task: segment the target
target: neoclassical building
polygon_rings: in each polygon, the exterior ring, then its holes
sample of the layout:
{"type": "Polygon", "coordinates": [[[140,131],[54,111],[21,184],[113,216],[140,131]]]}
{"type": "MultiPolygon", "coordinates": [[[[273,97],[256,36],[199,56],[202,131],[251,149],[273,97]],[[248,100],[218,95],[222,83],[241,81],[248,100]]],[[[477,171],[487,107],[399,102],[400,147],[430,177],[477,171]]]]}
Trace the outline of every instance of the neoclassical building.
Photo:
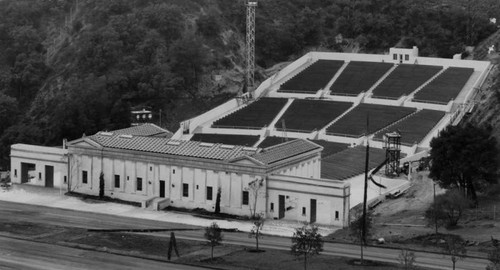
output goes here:
{"type": "MultiPolygon", "coordinates": [[[[67,149],[61,149],[60,161],[65,164],[65,168],[60,169],[65,189],[82,194],[98,195],[101,172],[104,180],[104,192],[106,196],[128,201],[141,203],[145,207],[157,210],[170,206],[189,209],[198,208],[214,211],[219,192],[221,212],[238,215],[249,216],[254,212],[269,218],[314,222],[339,226],[347,226],[348,222],[350,187],[348,183],[336,180],[320,179],[322,147],[310,141],[302,139],[291,140],[278,145],[266,148],[259,148],[188,141],[174,140],[153,131],[143,132],[152,126],[147,125],[111,132],[99,132],[67,143],[67,149]]],[[[12,160],[12,168],[17,168],[22,172],[21,166],[30,157],[18,151],[19,145],[12,145],[12,153],[16,155],[12,160]]],[[[37,159],[41,171],[45,168],[44,162],[49,162],[42,157],[37,159]]],[[[12,178],[14,183],[31,183],[24,181],[20,175],[12,178]]],[[[39,151],[49,147],[36,147],[39,151]]],[[[31,148],[27,144],[23,148],[31,148]]]]}

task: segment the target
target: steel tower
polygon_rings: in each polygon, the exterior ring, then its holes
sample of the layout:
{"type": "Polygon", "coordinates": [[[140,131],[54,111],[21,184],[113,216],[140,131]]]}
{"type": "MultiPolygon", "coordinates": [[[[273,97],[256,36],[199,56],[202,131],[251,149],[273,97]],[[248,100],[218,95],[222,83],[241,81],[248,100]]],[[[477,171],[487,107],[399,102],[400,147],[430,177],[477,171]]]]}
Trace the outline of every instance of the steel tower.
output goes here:
{"type": "Polygon", "coordinates": [[[254,83],[255,57],[255,13],[257,5],[257,0],[247,0],[246,5],[246,37],[246,84],[247,92],[253,91],[254,83]]]}

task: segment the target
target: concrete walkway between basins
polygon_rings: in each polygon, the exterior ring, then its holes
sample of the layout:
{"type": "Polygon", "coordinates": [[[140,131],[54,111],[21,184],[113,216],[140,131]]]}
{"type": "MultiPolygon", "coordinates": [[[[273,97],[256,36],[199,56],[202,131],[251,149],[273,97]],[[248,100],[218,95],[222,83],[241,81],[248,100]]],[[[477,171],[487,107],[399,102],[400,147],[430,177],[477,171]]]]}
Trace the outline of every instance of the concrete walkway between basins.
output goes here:
{"type": "MultiPolygon", "coordinates": [[[[250,232],[254,223],[250,220],[230,220],[195,217],[187,213],[163,211],[152,211],[129,205],[109,202],[96,203],[88,202],[76,197],[66,196],[63,191],[56,189],[24,185],[14,185],[10,190],[0,190],[0,201],[6,201],[36,205],[79,211],[90,212],[143,219],[205,227],[209,226],[212,222],[216,222],[219,227],[226,229],[237,229],[243,232],[250,232]]],[[[296,228],[303,226],[302,222],[279,220],[271,220],[267,219],[262,230],[262,234],[288,237],[292,236],[296,228]]],[[[319,232],[324,236],[332,233],[341,228],[338,227],[319,225],[319,232]]]]}

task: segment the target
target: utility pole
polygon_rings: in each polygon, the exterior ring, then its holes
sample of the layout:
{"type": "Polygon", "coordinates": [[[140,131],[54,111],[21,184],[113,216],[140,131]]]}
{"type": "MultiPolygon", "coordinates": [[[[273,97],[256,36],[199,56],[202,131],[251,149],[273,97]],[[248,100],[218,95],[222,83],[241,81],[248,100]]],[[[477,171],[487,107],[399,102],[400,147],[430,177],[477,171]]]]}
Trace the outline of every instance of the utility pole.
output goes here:
{"type": "Polygon", "coordinates": [[[254,83],[255,58],[255,13],[257,5],[257,0],[247,0],[246,7],[246,75],[246,81],[245,79],[246,87],[246,92],[250,92],[253,91],[254,83]]]}
{"type": "Polygon", "coordinates": [[[363,264],[363,246],[365,245],[366,241],[366,220],[367,196],[368,180],[369,158],[369,136],[368,138],[369,132],[369,116],[367,113],[366,120],[366,136],[367,140],[365,160],[365,177],[364,186],[363,205],[362,226],[362,232],[360,244],[361,246],[361,264],[363,264]]]}

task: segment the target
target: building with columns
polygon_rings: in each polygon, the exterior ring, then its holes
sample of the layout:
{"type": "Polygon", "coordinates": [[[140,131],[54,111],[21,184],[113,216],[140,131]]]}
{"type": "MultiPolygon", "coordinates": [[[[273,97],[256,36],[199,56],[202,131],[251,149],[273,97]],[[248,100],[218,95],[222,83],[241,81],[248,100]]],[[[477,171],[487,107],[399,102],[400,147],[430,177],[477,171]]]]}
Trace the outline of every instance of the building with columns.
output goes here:
{"type": "MultiPolygon", "coordinates": [[[[109,197],[141,204],[145,208],[159,210],[169,206],[188,209],[201,208],[211,211],[215,210],[218,193],[220,193],[220,209],[222,213],[244,216],[261,215],[267,218],[313,222],[343,227],[348,226],[350,187],[349,183],[335,180],[321,179],[321,155],[322,147],[308,140],[300,139],[291,140],[268,148],[259,148],[169,139],[164,136],[157,136],[155,132],[143,133],[133,129],[128,131],[102,132],[68,142],[66,149],[62,149],[56,158],[63,165],[58,170],[66,181],[56,185],[72,192],[98,196],[101,173],[104,180],[104,194],[109,197]],[[141,134],[133,135],[125,133],[141,134]]],[[[25,150],[26,155],[17,150],[18,146],[13,146],[12,153],[16,155],[12,160],[12,168],[18,168],[29,159],[29,150],[25,150]]],[[[40,155],[36,168],[46,168],[46,163],[52,161],[40,155]]],[[[32,148],[49,152],[54,148],[24,145],[26,149],[32,148]]],[[[13,183],[32,184],[20,176],[13,178],[13,183]]]]}

